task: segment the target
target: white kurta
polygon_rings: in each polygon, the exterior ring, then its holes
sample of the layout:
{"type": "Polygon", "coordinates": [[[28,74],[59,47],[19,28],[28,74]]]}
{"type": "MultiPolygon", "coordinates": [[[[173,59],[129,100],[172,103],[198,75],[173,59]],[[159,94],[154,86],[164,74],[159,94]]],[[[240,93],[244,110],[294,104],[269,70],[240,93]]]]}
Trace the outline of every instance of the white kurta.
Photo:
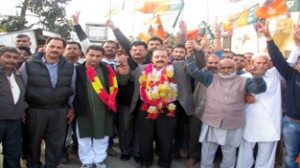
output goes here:
{"type": "Polygon", "coordinates": [[[263,77],[266,83],[267,87],[266,91],[262,93],[255,95],[255,103],[251,104],[245,104],[245,126],[244,130],[243,137],[246,141],[251,142],[275,141],[280,140],[282,111],[281,106],[281,84],[280,80],[282,79],[280,75],[276,69],[272,68],[266,72],[266,73],[263,77]]]}

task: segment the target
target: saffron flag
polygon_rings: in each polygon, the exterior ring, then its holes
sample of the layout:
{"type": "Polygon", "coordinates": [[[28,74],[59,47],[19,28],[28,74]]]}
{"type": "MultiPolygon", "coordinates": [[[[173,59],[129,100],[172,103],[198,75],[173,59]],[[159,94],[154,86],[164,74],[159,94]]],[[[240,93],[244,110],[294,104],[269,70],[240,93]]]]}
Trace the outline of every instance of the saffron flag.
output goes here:
{"type": "Polygon", "coordinates": [[[147,14],[163,12],[167,11],[182,10],[184,5],[184,4],[183,0],[148,0],[141,3],[140,4],[135,10],[147,14]]]}
{"type": "Polygon", "coordinates": [[[192,40],[196,40],[198,35],[198,30],[196,29],[197,30],[192,30],[187,32],[186,35],[186,40],[190,40],[188,41],[192,40]]]}
{"type": "Polygon", "coordinates": [[[173,0],[174,1],[168,0],[170,1],[166,1],[157,7],[154,11],[155,12],[162,12],[167,11],[182,10],[184,5],[184,4],[183,0],[178,0],[180,1],[176,0],[175,1],[173,0]]]}
{"type": "Polygon", "coordinates": [[[161,39],[165,39],[166,38],[165,35],[164,29],[162,23],[160,16],[161,15],[157,15],[156,19],[154,23],[156,24],[156,29],[154,31],[154,35],[160,37],[161,39]]]}
{"type": "Polygon", "coordinates": [[[160,2],[158,1],[153,0],[151,1],[146,1],[141,4],[142,5],[134,10],[139,11],[143,13],[148,14],[153,13],[155,9],[159,6],[160,6],[160,2]]]}
{"type": "Polygon", "coordinates": [[[297,163],[300,163],[300,153],[298,157],[296,160],[297,163]]]}
{"type": "Polygon", "coordinates": [[[141,33],[138,34],[138,38],[142,41],[143,41],[147,43],[150,37],[149,35],[141,32],[141,33]]]}
{"type": "Polygon", "coordinates": [[[288,12],[288,8],[287,8],[285,0],[273,0],[271,3],[270,0],[266,0],[264,4],[256,10],[256,17],[259,18],[265,18],[263,19],[274,17],[279,15],[284,14],[288,12]]]}

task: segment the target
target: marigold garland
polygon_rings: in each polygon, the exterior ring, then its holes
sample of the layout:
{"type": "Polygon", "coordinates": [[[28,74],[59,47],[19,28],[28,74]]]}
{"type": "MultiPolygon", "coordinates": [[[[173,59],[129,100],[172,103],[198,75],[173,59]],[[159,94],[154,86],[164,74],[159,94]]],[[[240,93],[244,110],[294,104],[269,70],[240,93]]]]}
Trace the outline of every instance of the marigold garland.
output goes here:
{"type": "Polygon", "coordinates": [[[97,94],[100,99],[107,105],[108,109],[114,112],[118,111],[117,110],[116,105],[116,100],[115,98],[118,91],[118,86],[117,79],[115,73],[112,68],[108,65],[106,65],[107,70],[108,68],[109,75],[108,73],[109,85],[109,95],[107,92],[104,88],[101,82],[94,69],[90,66],[88,66],[86,71],[88,78],[91,83],[93,88],[97,94]]]}
{"type": "Polygon", "coordinates": [[[149,64],[142,73],[139,79],[140,87],[140,95],[143,102],[142,106],[142,110],[147,111],[148,113],[147,118],[152,119],[157,119],[160,113],[163,113],[163,108],[168,110],[167,116],[171,117],[175,115],[176,106],[174,103],[176,99],[177,95],[177,86],[174,81],[173,76],[174,78],[174,68],[172,64],[168,65],[162,69],[161,75],[156,74],[152,72],[153,68],[153,64],[149,64]]]}

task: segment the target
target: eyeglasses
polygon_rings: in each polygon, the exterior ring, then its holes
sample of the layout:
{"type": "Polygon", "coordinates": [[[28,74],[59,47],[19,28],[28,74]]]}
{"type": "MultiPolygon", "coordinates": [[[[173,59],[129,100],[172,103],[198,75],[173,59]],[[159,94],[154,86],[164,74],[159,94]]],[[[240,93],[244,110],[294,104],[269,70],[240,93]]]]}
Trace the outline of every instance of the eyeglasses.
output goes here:
{"type": "Polygon", "coordinates": [[[221,70],[229,69],[228,70],[234,69],[234,67],[220,67],[221,70]]]}

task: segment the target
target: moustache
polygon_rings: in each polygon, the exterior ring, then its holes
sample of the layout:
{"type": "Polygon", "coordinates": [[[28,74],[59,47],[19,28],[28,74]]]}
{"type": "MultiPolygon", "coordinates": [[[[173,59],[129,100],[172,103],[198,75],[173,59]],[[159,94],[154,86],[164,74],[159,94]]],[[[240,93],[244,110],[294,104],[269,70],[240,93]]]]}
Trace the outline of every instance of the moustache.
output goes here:
{"type": "Polygon", "coordinates": [[[156,63],[166,63],[163,61],[156,61],[156,63]]]}
{"type": "Polygon", "coordinates": [[[50,53],[52,54],[58,54],[58,52],[54,51],[52,52],[50,53]]]}
{"type": "Polygon", "coordinates": [[[8,62],[4,64],[8,65],[14,65],[14,63],[12,62],[8,62]]]}

